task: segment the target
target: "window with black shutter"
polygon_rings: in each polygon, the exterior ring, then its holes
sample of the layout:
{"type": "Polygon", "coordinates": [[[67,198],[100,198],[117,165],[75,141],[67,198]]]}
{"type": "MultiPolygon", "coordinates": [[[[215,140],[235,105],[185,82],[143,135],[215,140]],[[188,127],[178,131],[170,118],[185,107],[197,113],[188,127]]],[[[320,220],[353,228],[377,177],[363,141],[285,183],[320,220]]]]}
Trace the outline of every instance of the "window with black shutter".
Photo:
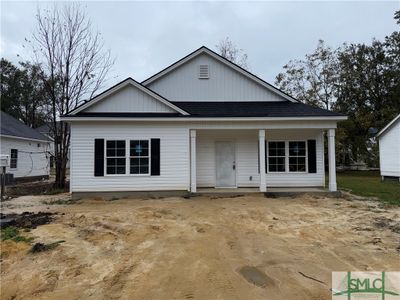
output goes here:
{"type": "Polygon", "coordinates": [[[10,162],[10,168],[14,169],[17,168],[18,156],[18,150],[16,149],[11,149],[10,162]]]}
{"type": "Polygon", "coordinates": [[[126,140],[108,140],[104,143],[104,139],[95,139],[95,145],[94,150],[95,154],[94,169],[95,176],[104,176],[104,169],[107,175],[148,175],[155,176],[160,175],[160,139],[148,139],[126,140]]]}
{"type": "MultiPolygon", "coordinates": [[[[307,166],[310,162],[310,158],[308,154],[309,143],[305,141],[267,141],[266,144],[266,172],[287,173],[294,173],[298,172],[303,173],[307,171],[307,166]]],[[[312,174],[312,169],[308,171],[312,174]]],[[[314,152],[315,152],[315,143],[314,145],[314,152]]],[[[315,156],[315,153],[310,153],[315,156]]],[[[316,163],[314,158],[314,162],[316,166],[316,163]]]]}

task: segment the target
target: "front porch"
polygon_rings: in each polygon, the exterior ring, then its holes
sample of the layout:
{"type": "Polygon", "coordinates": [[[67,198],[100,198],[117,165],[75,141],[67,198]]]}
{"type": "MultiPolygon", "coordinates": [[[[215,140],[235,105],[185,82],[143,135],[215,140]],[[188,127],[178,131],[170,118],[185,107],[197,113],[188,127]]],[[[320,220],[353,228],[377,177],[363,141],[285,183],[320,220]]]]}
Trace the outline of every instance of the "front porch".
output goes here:
{"type": "Polygon", "coordinates": [[[238,193],[240,188],[242,193],[259,192],[277,193],[282,192],[325,192],[324,133],[328,138],[329,186],[329,192],[336,192],[335,141],[335,128],[304,128],[302,129],[238,129],[234,130],[218,129],[190,129],[190,192],[195,193],[199,192],[206,193],[238,193]]]}

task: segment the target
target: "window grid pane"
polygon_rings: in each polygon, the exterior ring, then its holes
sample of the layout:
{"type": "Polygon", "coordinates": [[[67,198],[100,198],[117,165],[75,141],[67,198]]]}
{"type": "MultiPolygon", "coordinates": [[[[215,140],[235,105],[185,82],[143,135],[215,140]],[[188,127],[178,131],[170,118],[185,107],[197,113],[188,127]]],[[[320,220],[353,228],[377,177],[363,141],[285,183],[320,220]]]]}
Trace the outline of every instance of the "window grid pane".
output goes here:
{"type": "Polygon", "coordinates": [[[130,174],[149,174],[149,141],[147,140],[131,140],[130,143],[130,174]]]}
{"type": "Polygon", "coordinates": [[[126,156],[125,158],[126,151],[125,144],[125,140],[108,140],[106,143],[106,166],[107,174],[126,174],[126,156]]]}
{"type": "Polygon", "coordinates": [[[292,141],[294,142],[289,142],[289,172],[306,172],[306,145],[304,141],[292,141]]]}
{"type": "Polygon", "coordinates": [[[283,141],[280,141],[276,142],[268,142],[268,171],[271,172],[285,172],[285,159],[286,161],[285,152],[285,142],[283,141]]]}
{"type": "Polygon", "coordinates": [[[13,169],[17,168],[18,152],[18,150],[16,149],[11,149],[10,162],[10,168],[15,168],[13,169]]]}

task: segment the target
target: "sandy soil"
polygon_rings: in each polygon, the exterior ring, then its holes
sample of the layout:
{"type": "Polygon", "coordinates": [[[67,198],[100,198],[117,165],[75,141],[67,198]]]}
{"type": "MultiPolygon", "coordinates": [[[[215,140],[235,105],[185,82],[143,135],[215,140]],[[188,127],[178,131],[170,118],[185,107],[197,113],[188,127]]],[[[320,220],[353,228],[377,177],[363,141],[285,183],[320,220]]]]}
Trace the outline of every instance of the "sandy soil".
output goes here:
{"type": "MultiPolygon", "coordinates": [[[[354,270],[400,270],[400,208],[381,208],[374,202],[309,197],[269,199],[256,195],[231,198],[196,197],[191,199],[175,198],[137,200],[127,199],[114,201],[86,200],[70,205],[48,205],[49,210],[60,212],[52,224],[41,226],[27,233],[38,241],[48,243],[60,240],[66,241],[51,251],[34,254],[28,253],[29,246],[23,243],[2,242],[1,281],[1,299],[330,299],[331,272],[354,270]],[[257,286],[245,279],[246,273],[255,269],[262,276],[257,286]],[[315,278],[318,282],[303,275],[315,278]]],[[[11,201],[6,208],[13,212],[11,201]]],[[[36,209],[32,204],[31,211],[36,209]]]]}

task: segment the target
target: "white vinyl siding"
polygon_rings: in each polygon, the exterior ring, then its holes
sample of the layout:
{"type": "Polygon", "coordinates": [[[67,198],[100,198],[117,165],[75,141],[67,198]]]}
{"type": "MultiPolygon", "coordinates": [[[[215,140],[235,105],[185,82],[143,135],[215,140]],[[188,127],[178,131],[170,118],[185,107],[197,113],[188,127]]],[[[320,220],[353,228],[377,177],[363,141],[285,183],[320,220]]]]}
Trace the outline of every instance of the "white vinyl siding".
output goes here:
{"type": "Polygon", "coordinates": [[[126,122],[94,122],[92,123],[73,123],[71,127],[72,166],[71,171],[72,182],[71,187],[72,192],[118,191],[189,190],[189,147],[188,130],[186,127],[169,125],[162,126],[152,125],[143,125],[126,122]],[[160,176],[138,175],[135,176],[130,174],[113,176],[94,177],[94,138],[109,140],[149,140],[152,138],[160,138],[160,176]]]}
{"type": "Polygon", "coordinates": [[[399,120],[385,131],[379,138],[379,142],[380,168],[382,176],[389,176],[400,177],[400,120],[399,120]]]}
{"type": "Polygon", "coordinates": [[[0,137],[1,150],[1,154],[7,155],[11,156],[11,149],[16,149],[18,152],[17,164],[16,168],[7,167],[6,172],[13,174],[15,178],[39,176],[44,176],[49,175],[50,165],[50,154],[48,153],[50,149],[50,143],[19,139],[15,138],[5,137],[0,137]]]}
{"type": "Polygon", "coordinates": [[[149,84],[148,87],[172,101],[268,101],[282,101],[285,99],[266,88],[206,54],[203,54],[196,57],[187,63],[182,65],[165,76],[149,84]],[[208,65],[209,72],[212,72],[208,80],[199,80],[199,65],[208,65]]]}
{"type": "MultiPolygon", "coordinates": [[[[258,128],[240,129],[240,126],[245,127],[255,126],[250,121],[240,125],[228,122],[219,124],[193,122],[188,124],[179,123],[123,122],[77,122],[72,124],[71,151],[72,149],[71,192],[110,191],[129,191],[186,190],[190,189],[190,172],[189,129],[196,129],[197,133],[196,143],[197,163],[197,187],[215,187],[215,141],[234,141],[236,154],[236,182],[238,187],[259,187],[258,158],[258,128]],[[149,140],[153,138],[160,138],[160,176],[140,175],[134,176],[130,174],[114,176],[94,177],[94,140],[97,138],[108,140],[149,140]]],[[[316,140],[317,173],[266,173],[267,187],[279,187],[324,186],[323,129],[267,129],[274,124],[266,123],[262,125],[255,125],[266,128],[266,140],[298,141],[312,139],[316,140]]],[[[279,126],[283,126],[287,123],[283,123],[279,126]]],[[[313,126],[309,122],[307,126],[313,126]]]]}
{"type": "Polygon", "coordinates": [[[165,112],[170,113],[176,113],[176,111],[154,98],[133,86],[127,86],[119,90],[110,96],[103,99],[84,110],[84,112],[129,112],[133,113],[136,112],[141,113],[145,112],[156,113],[161,113],[165,112]]]}

